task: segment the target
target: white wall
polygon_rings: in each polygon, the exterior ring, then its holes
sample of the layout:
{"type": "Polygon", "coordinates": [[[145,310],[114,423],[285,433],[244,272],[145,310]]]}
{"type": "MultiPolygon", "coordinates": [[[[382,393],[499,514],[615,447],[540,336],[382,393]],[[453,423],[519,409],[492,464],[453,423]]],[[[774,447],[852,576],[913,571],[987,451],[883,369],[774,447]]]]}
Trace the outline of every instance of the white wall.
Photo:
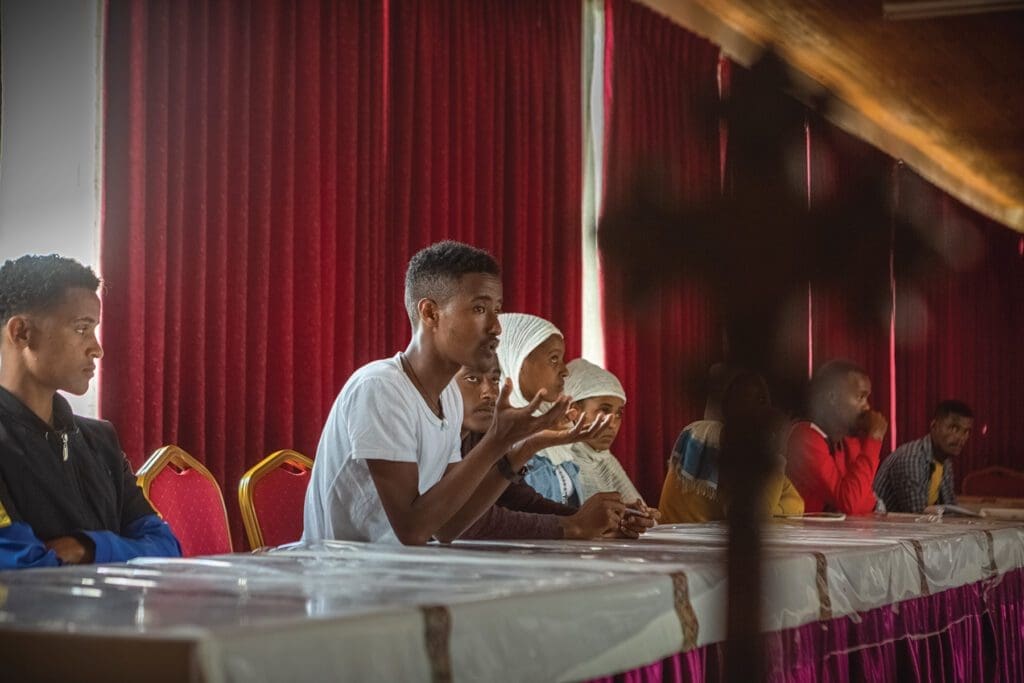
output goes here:
{"type": "MultiPolygon", "coordinates": [[[[2,0],[2,127],[0,143],[0,262],[27,253],[59,253],[96,268],[98,262],[99,166],[100,0],[2,0]]],[[[77,413],[96,415],[95,382],[85,397],[71,397],[77,413]]]]}

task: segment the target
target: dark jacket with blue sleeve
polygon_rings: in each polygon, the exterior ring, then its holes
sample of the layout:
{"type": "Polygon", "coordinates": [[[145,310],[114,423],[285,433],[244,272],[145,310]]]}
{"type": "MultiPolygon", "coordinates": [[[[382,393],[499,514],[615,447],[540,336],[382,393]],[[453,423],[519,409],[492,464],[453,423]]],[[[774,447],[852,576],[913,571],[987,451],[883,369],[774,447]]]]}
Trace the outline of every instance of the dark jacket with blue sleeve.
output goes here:
{"type": "Polygon", "coordinates": [[[167,524],[160,519],[146,500],[123,453],[113,426],[107,422],[73,415],[69,404],[60,394],[54,396],[54,424],[51,428],[10,392],[0,387],[0,569],[60,566],[59,557],[45,546],[46,541],[70,535],[94,544],[94,562],[118,562],[141,556],[181,556],[180,546],[167,524]]]}

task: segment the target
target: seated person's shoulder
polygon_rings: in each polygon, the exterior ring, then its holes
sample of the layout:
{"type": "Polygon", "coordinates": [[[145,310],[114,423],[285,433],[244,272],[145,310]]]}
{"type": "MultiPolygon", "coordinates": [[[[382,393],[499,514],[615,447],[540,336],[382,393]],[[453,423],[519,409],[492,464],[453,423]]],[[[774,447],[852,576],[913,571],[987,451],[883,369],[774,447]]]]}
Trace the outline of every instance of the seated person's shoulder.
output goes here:
{"type": "MultiPolygon", "coordinates": [[[[879,472],[890,470],[895,467],[899,467],[904,468],[912,466],[918,461],[917,441],[903,443],[883,459],[879,467],[879,472]]],[[[926,459],[920,459],[921,464],[927,466],[929,461],[926,459]]]]}
{"type": "Polygon", "coordinates": [[[896,447],[889,456],[889,458],[898,457],[907,457],[913,454],[921,448],[922,444],[920,439],[916,439],[916,440],[905,442],[896,447]]]}
{"type": "Polygon", "coordinates": [[[809,454],[818,450],[827,450],[828,446],[825,435],[816,425],[808,421],[798,421],[792,425],[788,438],[788,451],[790,457],[809,454]]]}
{"type": "Polygon", "coordinates": [[[691,442],[699,442],[717,444],[721,435],[722,424],[720,421],[712,420],[698,420],[687,425],[683,428],[676,440],[676,445],[679,446],[691,442]]]}
{"type": "Polygon", "coordinates": [[[558,457],[558,454],[552,454],[551,451],[569,447],[551,447],[553,448],[543,450],[535,454],[527,463],[527,469],[530,471],[540,471],[553,470],[560,467],[566,471],[579,472],[579,467],[573,460],[562,457],[558,457]]]}
{"type": "Polygon", "coordinates": [[[401,377],[403,373],[400,366],[396,360],[391,358],[386,358],[369,363],[359,368],[353,373],[345,384],[346,388],[350,386],[361,384],[368,381],[397,382],[401,377]]]}
{"type": "Polygon", "coordinates": [[[400,367],[390,359],[384,359],[364,366],[356,371],[345,384],[339,396],[339,403],[344,407],[354,402],[358,403],[387,396],[390,400],[406,397],[409,393],[406,380],[400,367]]]}
{"type": "MultiPolygon", "coordinates": [[[[359,368],[346,383],[332,409],[324,428],[324,434],[333,437],[325,443],[338,445],[329,449],[341,456],[358,460],[380,460],[415,462],[424,454],[432,454],[438,448],[445,450],[446,456],[458,453],[459,437],[458,429],[427,430],[425,426],[430,417],[429,409],[396,360],[387,359],[359,368]]],[[[462,407],[451,395],[452,391],[458,398],[458,390],[448,387],[442,397],[445,415],[461,415],[462,407]]]]}
{"type": "Polygon", "coordinates": [[[789,435],[790,440],[805,441],[813,440],[822,441],[826,439],[824,432],[813,423],[805,420],[801,420],[793,423],[789,435]]]}
{"type": "Polygon", "coordinates": [[[117,438],[116,430],[111,422],[106,420],[81,416],[76,414],[74,417],[75,422],[79,429],[90,434],[104,434],[112,437],[117,438]]]}
{"type": "Polygon", "coordinates": [[[722,422],[715,420],[697,420],[686,425],[681,432],[680,436],[684,434],[702,435],[711,432],[720,431],[722,426],[722,422]]]}
{"type": "Polygon", "coordinates": [[[119,457],[124,457],[116,430],[111,422],[104,420],[75,415],[74,420],[77,427],[83,437],[97,453],[119,457]]]}

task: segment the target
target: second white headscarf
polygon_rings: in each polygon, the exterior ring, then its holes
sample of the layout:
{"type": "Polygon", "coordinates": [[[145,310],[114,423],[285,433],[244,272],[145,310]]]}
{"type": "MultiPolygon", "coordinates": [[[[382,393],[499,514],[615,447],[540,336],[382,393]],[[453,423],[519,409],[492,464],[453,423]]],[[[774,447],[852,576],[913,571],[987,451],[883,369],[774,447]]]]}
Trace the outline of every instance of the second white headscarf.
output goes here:
{"type": "Polygon", "coordinates": [[[601,396],[611,396],[619,398],[625,403],[626,397],[622,384],[614,374],[603,368],[582,358],[577,358],[569,363],[567,367],[569,374],[565,382],[564,392],[572,397],[574,402],[601,396]]]}

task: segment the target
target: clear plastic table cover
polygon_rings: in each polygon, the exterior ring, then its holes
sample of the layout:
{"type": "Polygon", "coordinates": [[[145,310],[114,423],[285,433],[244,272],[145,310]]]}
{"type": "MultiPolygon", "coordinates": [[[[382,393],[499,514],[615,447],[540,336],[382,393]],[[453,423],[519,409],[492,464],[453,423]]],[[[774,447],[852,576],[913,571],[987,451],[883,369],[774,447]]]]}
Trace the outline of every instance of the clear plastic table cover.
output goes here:
{"type": "MultiPolygon", "coordinates": [[[[271,552],[179,560],[141,559],[125,564],[0,573],[0,630],[56,639],[69,634],[194,641],[197,670],[205,681],[246,681],[352,679],[427,680],[449,670],[455,680],[576,680],[633,668],[683,650],[724,639],[726,527],[720,524],[659,526],[639,540],[483,542],[458,542],[452,546],[412,548],[341,542],[286,546],[271,552]]],[[[777,630],[859,612],[997,576],[1024,566],[1024,527],[1014,523],[969,519],[900,518],[896,522],[880,516],[833,522],[786,520],[764,527],[765,630],[777,630]]]]}

